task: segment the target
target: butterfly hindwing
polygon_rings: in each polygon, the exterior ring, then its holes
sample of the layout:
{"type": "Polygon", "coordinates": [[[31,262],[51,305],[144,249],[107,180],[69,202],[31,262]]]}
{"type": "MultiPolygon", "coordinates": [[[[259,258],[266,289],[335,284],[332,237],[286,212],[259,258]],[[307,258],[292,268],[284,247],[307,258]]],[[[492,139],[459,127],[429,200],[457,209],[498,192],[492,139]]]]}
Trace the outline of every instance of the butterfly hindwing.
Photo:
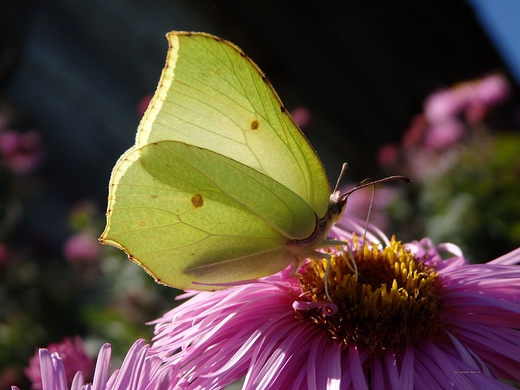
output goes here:
{"type": "Polygon", "coordinates": [[[266,276],[290,264],[293,260],[284,248],[288,240],[305,238],[312,234],[316,221],[314,212],[299,196],[262,173],[214,152],[179,142],[162,141],[131,150],[122,157],[116,168],[110,190],[108,225],[102,239],[107,243],[115,243],[157,279],[163,283],[186,289],[193,288],[192,282],[223,283],[266,276]]]}

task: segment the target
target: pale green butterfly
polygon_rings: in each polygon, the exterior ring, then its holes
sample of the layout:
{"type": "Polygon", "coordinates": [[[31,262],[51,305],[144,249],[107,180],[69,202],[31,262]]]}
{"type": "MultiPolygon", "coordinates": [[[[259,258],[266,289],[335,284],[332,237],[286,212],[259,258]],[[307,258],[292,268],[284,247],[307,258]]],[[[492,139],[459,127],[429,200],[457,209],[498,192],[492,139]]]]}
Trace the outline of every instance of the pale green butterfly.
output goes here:
{"type": "Polygon", "coordinates": [[[328,230],[341,217],[348,196],[335,191],[330,196],[330,186],[323,166],[318,156],[292,119],[264,74],[237,46],[218,37],[203,33],[172,32],[167,35],[169,51],[157,90],[139,126],[135,144],[118,161],[110,178],[107,225],[99,241],[123,249],[130,259],[140,265],[160,283],[182,289],[213,290],[235,282],[268,276],[294,263],[294,273],[305,258],[325,258],[317,249],[338,243],[327,239],[328,230]]]}

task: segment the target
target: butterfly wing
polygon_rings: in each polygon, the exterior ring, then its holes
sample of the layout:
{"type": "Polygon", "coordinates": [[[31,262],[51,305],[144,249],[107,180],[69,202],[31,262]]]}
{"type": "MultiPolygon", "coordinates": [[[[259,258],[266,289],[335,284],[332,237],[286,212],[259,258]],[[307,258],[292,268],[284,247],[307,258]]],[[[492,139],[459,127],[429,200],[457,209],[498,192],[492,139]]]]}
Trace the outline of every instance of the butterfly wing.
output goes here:
{"type": "Polygon", "coordinates": [[[167,35],[170,48],[158,88],[140,124],[136,140],[136,148],[154,142],[168,140],[179,141],[204,148],[230,158],[265,174],[288,188],[305,200],[320,218],[325,215],[330,194],[330,186],[322,164],[312,147],[287,112],[278,96],[260,69],[235,45],[220,38],[205,33],[172,32],[167,35]]]}
{"type": "Polygon", "coordinates": [[[214,152],[179,142],[161,141],[130,150],[122,156],[114,170],[110,188],[107,228],[102,236],[102,241],[122,249],[161,283],[183,289],[215,289],[215,287],[191,284],[195,282],[213,284],[233,282],[266,276],[282,269],[296,260],[286,246],[288,240],[312,235],[316,222],[315,214],[308,204],[295,193],[271,178],[247,166],[214,152]]]}

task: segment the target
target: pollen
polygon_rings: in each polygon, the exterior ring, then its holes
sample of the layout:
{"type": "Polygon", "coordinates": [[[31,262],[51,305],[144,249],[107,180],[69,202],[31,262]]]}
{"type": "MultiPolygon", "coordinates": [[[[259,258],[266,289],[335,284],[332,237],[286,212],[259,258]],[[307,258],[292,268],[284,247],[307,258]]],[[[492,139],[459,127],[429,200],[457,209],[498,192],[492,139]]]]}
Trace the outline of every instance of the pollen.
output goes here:
{"type": "Polygon", "coordinates": [[[325,291],[325,278],[327,261],[331,262],[327,283],[329,295],[332,301],[339,308],[333,316],[319,309],[297,312],[299,316],[323,326],[331,333],[332,338],[346,346],[353,342],[364,344],[373,351],[382,351],[389,346],[395,350],[404,349],[407,343],[423,339],[435,340],[442,334],[441,329],[444,325],[437,319],[441,305],[440,290],[441,286],[437,273],[418,259],[393,237],[388,246],[384,249],[361,240],[354,235],[350,251],[336,251],[330,254],[330,260],[314,261],[309,262],[301,278],[301,284],[306,298],[313,302],[322,302],[326,304],[328,300],[325,291]]]}

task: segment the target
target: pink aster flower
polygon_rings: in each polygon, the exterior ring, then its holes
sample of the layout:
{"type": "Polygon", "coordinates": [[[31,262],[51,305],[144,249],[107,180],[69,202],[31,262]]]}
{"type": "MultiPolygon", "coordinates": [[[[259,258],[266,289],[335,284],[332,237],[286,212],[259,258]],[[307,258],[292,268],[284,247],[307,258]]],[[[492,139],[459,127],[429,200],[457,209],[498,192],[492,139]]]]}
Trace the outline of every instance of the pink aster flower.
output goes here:
{"type": "MultiPolygon", "coordinates": [[[[131,347],[122,364],[121,368],[109,375],[111,352],[111,344],[105,344],[101,347],[91,383],[85,383],[86,376],[83,371],[77,371],[72,378],[67,370],[64,356],[58,352],[52,352],[47,349],[39,349],[39,361],[42,385],[40,388],[44,390],[97,390],[110,390],[114,389],[129,390],[173,390],[178,382],[172,367],[163,367],[160,373],[158,372],[161,362],[160,358],[147,356],[149,346],[144,344],[144,340],[140,339],[131,347]]],[[[14,385],[11,390],[19,390],[14,385]]]]}
{"type": "MultiPolygon", "coordinates": [[[[75,337],[74,339],[66,338],[61,343],[54,343],[47,346],[46,350],[50,354],[56,353],[60,356],[65,373],[67,378],[70,378],[69,385],[72,380],[72,378],[77,371],[82,371],[86,377],[91,378],[94,368],[94,363],[86,354],[83,343],[80,337],[75,337]]],[[[25,371],[26,375],[32,383],[32,389],[42,389],[42,385],[40,360],[41,352],[36,354],[29,360],[29,364],[25,371]]]]}
{"type": "Polygon", "coordinates": [[[469,263],[455,245],[447,244],[436,247],[427,239],[404,245],[394,239],[389,240],[374,227],[364,235],[364,228],[349,218],[344,218],[332,231],[338,238],[349,239],[349,250],[332,251],[327,283],[332,302],[327,300],[324,288],[326,261],[310,261],[302,267],[300,280],[290,275],[290,267],[274,275],[217,292],[189,293],[192,298],[155,321],[155,338],[148,354],[163,361],[162,370],[172,366],[178,370],[178,389],[220,389],[242,378],[244,389],[403,389],[421,388],[440,389],[510,389],[499,378],[520,381],[520,267],[513,265],[520,262],[520,249],[487,264],[474,265],[469,263]],[[449,258],[441,257],[440,251],[447,253],[449,258]],[[355,231],[359,236],[345,233],[355,231]]]}

